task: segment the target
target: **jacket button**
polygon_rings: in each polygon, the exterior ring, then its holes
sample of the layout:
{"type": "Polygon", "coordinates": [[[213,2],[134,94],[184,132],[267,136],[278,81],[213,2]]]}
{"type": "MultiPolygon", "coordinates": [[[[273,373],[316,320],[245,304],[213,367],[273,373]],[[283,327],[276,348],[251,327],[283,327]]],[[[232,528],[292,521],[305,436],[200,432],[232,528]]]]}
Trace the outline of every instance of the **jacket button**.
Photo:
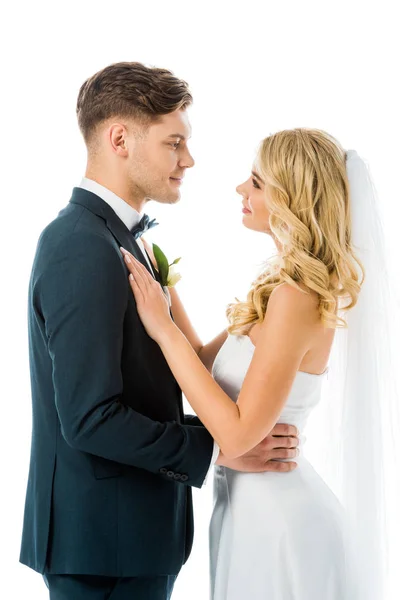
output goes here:
{"type": "Polygon", "coordinates": [[[174,474],[176,474],[172,471],[167,471],[167,476],[170,477],[174,477],[174,474]]]}
{"type": "Polygon", "coordinates": [[[186,475],[181,475],[181,481],[186,481],[188,480],[188,476],[186,475]]]}
{"type": "Polygon", "coordinates": [[[175,480],[180,480],[181,478],[181,474],[175,474],[174,477],[175,480]]]}
{"type": "Polygon", "coordinates": [[[164,468],[160,468],[160,473],[165,474],[167,473],[167,469],[163,467],[164,468]]]}

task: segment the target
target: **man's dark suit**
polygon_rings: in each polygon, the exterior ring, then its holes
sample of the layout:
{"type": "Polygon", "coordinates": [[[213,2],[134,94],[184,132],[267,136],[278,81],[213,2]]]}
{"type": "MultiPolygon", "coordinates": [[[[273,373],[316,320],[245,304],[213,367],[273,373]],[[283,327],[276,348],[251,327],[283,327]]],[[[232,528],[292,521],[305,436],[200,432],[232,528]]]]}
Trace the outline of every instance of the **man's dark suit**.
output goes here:
{"type": "Polygon", "coordinates": [[[32,446],[20,561],[42,574],[80,574],[114,577],[176,575],[190,554],[193,538],[193,522],[191,486],[201,487],[210,465],[213,447],[212,438],[196,417],[183,416],[181,391],[158,345],[147,334],[137,314],[135,300],[128,283],[128,275],[119,247],[123,246],[148,268],[145,258],[129,231],[108,204],[96,195],[75,187],[70,203],[44,231],[40,238],[33,266],[29,291],[29,342],[33,411],[32,446]]]}

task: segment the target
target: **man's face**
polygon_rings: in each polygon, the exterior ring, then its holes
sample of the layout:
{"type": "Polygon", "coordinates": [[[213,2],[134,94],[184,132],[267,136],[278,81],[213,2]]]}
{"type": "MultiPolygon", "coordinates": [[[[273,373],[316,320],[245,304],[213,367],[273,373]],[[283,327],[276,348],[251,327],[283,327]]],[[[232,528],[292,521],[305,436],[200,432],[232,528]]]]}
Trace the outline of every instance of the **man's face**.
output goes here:
{"type": "Polygon", "coordinates": [[[142,137],[131,133],[128,137],[128,144],[132,150],[128,165],[128,175],[132,196],[168,204],[174,204],[180,200],[180,187],[187,168],[194,166],[194,161],[187,147],[187,141],[191,134],[191,128],[186,110],[178,110],[167,115],[162,116],[159,122],[150,126],[142,137]]]}

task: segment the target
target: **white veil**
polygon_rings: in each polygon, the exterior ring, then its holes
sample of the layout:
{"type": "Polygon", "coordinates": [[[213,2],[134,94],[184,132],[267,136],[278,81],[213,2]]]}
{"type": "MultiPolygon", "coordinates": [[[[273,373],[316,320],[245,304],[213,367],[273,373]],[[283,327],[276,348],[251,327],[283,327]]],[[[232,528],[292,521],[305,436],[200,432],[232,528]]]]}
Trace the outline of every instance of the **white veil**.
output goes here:
{"type": "MultiPolygon", "coordinates": [[[[311,437],[316,427],[322,435],[316,447],[319,454],[316,466],[344,505],[358,568],[354,600],[389,600],[388,573],[390,562],[388,536],[391,527],[390,507],[394,505],[400,460],[394,441],[400,436],[398,403],[400,396],[396,385],[397,373],[400,369],[398,310],[390,285],[382,225],[376,192],[367,165],[352,149],[345,154],[350,193],[353,247],[365,270],[365,280],[356,306],[345,314],[339,314],[347,323],[349,329],[338,329],[335,335],[323,397],[316,420],[311,426],[311,437]]],[[[400,514],[400,498],[397,498],[400,514]]],[[[400,571],[400,564],[394,576],[400,571]]]]}

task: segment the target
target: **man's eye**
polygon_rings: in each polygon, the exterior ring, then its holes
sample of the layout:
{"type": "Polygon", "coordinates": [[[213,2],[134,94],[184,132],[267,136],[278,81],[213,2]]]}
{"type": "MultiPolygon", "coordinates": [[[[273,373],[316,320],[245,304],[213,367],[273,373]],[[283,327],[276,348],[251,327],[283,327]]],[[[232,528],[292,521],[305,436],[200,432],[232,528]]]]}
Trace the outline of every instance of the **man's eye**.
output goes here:
{"type": "Polygon", "coordinates": [[[261,189],[256,180],[253,177],[252,182],[254,187],[258,189],[261,189]]]}
{"type": "Polygon", "coordinates": [[[176,149],[177,149],[180,143],[180,141],[177,142],[173,143],[170,144],[176,149]]]}

